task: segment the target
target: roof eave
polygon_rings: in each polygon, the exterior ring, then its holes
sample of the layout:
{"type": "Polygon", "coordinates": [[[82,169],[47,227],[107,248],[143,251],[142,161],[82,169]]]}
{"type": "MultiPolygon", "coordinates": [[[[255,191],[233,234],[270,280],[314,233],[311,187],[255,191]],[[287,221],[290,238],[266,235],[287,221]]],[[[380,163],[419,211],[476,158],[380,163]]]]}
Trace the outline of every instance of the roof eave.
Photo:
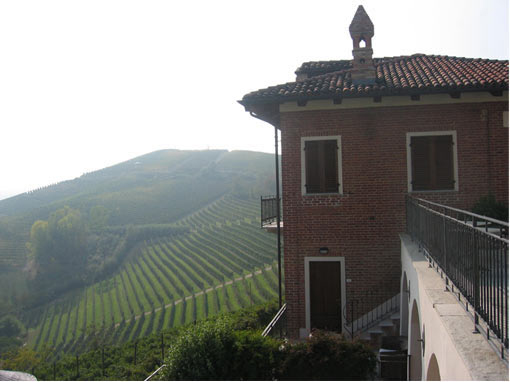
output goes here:
{"type": "Polygon", "coordinates": [[[356,93],[354,94],[345,93],[335,94],[330,93],[328,94],[303,96],[304,95],[294,96],[279,96],[257,97],[253,99],[245,99],[238,101],[249,112],[249,105],[280,104],[287,102],[306,102],[316,100],[339,100],[349,98],[371,98],[382,97],[405,96],[418,96],[423,95],[446,94],[453,95],[459,93],[487,92],[494,93],[496,97],[498,92],[503,92],[509,90],[508,86],[493,85],[495,86],[490,86],[466,88],[459,88],[421,89],[392,90],[392,92],[384,91],[368,91],[363,94],[356,93]]]}

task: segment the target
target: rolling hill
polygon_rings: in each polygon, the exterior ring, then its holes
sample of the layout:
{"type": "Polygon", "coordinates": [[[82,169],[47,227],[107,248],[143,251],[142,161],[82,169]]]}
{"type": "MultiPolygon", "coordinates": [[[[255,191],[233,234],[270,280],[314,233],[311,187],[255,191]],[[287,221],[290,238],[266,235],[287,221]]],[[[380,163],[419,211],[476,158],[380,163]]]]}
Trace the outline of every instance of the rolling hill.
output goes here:
{"type": "Polygon", "coordinates": [[[28,192],[0,201],[0,269],[22,267],[25,262],[25,246],[32,224],[39,219],[47,219],[50,213],[66,205],[79,210],[86,216],[94,206],[102,206],[109,212],[107,225],[114,226],[167,223],[173,222],[226,194],[232,194],[246,198],[257,197],[261,194],[274,192],[274,157],[270,154],[242,151],[211,150],[199,151],[161,150],[141,156],[101,170],[85,174],[78,178],[28,192]]]}
{"type": "Polygon", "coordinates": [[[27,343],[37,349],[46,343],[61,352],[79,352],[85,350],[90,339],[100,333],[114,343],[120,343],[167,328],[265,301],[276,296],[275,237],[259,229],[259,195],[274,192],[274,157],[270,154],[252,152],[215,150],[201,151],[162,150],[138,157],[111,167],[83,175],[76,179],[63,182],[0,201],[0,281],[0,299],[3,312],[14,312],[27,328],[27,343]],[[27,266],[28,251],[26,244],[30,237],[30,230],[35,221],[48,219],[51,214],[65,206],[80,213],[87,225],[88,244],[87,265],[79,282],[52,281],[52,286],[63,284],[45,294],[43,288],[35,291],[22,268],[27,266]],[[100,209],[101,225],[94,217],[100,209]]]}

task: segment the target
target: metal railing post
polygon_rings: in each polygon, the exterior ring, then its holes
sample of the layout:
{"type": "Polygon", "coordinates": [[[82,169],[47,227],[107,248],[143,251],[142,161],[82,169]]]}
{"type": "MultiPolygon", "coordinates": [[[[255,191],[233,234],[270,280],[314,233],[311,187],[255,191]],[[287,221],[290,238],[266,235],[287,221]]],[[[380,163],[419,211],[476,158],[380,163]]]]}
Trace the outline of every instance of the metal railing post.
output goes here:
{"type": "Polygon", "coordinates": [[[444,208],[443,221],[443,258],[444,264],[443,266],[446,273],[447,271],[447,274],[449,270],[447,255],[447,246],[446,242],[447,238],[446,221],[446,208],[444,208]]]}
{"type": "Polygon", "coordinates": [[[472,246],[473,244],[473,256],[474,254],[473,263],[473,268],[474,276],[473,274],[474,292],[474,333],[479,333],[477,325],[479,324],[478,313],[477,313],[480,307],[480,280],[479,259],[479,255],[477,249],[477,241],[476,232],[477,231],[473,230],[472,235],[473,241],[472,246]]]}

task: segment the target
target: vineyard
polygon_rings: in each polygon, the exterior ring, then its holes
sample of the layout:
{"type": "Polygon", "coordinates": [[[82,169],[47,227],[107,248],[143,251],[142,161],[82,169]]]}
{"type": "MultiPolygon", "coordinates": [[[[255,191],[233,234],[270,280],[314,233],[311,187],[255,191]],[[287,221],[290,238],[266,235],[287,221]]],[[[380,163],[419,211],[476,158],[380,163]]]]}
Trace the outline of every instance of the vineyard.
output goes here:
{"type": "Polygon", "coordinates": [[[4,270],[7,268],[19,268],[23,266],[25,259],[25,241],[17,239],[17,241],[11,240],[6,240],[0,236],[0,253],[2,253],[2,256],[0,256],[0,267],[4,270]]]}
{"type": "Polygon", "coordinates": [[[94,342],[118,344],[167,329],[196,321],[224,312],[233,311],[269,300],[277,296],[276,237],[259,229],[259,200],[243,200],[230,196],[225,196],[176,222],[180,226],[189,227],[189,232],[169,237],[161,237],[144,241],[131,254],[116,273],[101,282],[71,293],[52,303],[25,313],[23,319],[28,328],[29,344],[37,350],[48,344],[58,352],[82,353],[94,342]]]}

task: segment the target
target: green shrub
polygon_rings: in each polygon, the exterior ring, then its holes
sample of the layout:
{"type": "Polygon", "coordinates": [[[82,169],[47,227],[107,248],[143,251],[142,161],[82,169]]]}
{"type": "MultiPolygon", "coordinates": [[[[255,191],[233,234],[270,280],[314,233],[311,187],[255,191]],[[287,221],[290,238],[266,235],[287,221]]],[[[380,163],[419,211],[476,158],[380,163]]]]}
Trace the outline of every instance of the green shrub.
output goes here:
{"type": "Polygon", "coordinates": [[[365,345],[360,342],[352,342],[347,340],[341,335],[335,333],[316,331],[310,339],[303,343],[287,346],[285,358],[280,366],[278,379],[283,380],[363,380],[370,379],[374,374],[376,362],[375,354],[365,345]]]}
{"type": "Polygon", "coordinates": [[[273,379],[277,361],[281,352],[277,349],[282,344],[278,341],[270,338],[263,338],[259,332],[237,331],[233,330],[231,321],[221,316],[217,321],[207,321],[187,329],[172,346],[166,360],[167,366],[164,370],[163,379],[178,380],[257,380],[273,379]]]}
{"type": "Polygon", "coordinates": [[[489,195],[481,197],[475,204],[472,209],[473,213],[489,217],[506,222],[508,222],[508,215],[509,211],[508,206],[501,202],[498,202],[493,194],[489,194],[489,195]]]}
{"type": "Polygon", "coordinates": [[[279,363],[281,363],[285,353],[279,350],[282,345],[281,341],[268,337],[262,337],[260,331],[237,331],[235,334],[236,341],[234,351],[234,358],[231,367],[231,372],[228,379],[235,380],[274,380],[279,363]]]}
{"type": "Polygon", "coordinates": [[[190,327],[179,336],[172,346],[165,362],[167,366],[161,378],[165,380],[330,380],[362,380],[371,378],[374,374],[376,361],[374,353],[365,345],[360,342],[350,342],[341,335],[327,332],[316,332],[306,343],[286,344],[279,340],[261,336],[260,331],[234,330],[234,321],[225,317],[221,317],[214,321],[206,321],[198,325],[190,327]]]}
{"type": "Polygon", "coordinates": [[[269,323],[278,311],[278,300],[271,300],[269,302],[251,307],[242,309],[235,311],[230,314],[231,320],[235,330],[253,330],[260,329],[260,333],[265,326],[269,323]]]}
{"type": "Polygon", "coordinates": [[[164,373],[165,379],[178,380],[219,380],[224,379],[228,371],[225,367],[225,362],[229,357],[232,352],[234,340],[233,333],[225,319],[218,319],[218,322],[205,322],[189,328],[182,333],[171,347],[166,362],[167,366],[164,373]]]}

